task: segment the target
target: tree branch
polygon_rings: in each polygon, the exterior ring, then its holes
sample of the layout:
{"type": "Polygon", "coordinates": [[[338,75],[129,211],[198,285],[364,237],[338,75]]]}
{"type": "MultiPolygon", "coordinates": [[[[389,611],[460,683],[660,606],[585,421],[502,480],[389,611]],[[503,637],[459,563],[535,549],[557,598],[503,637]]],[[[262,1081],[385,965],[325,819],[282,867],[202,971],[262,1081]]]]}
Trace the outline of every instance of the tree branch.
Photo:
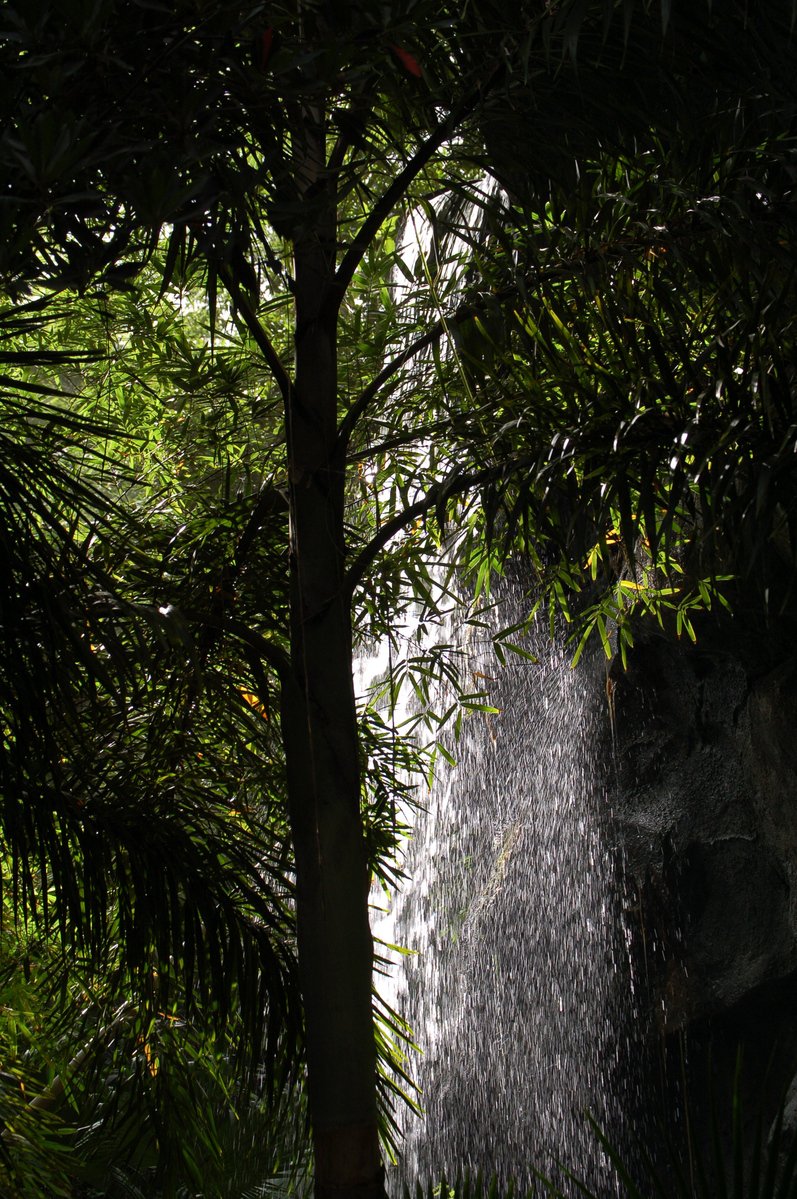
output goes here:
{"type": "Polygon", "coordinates": [[[338,175],[344,164],[346,155],[352,147],[365,148],[365,131],[369,118],[373,113],[373,96],[374,78],[366,76],[361,82],[357,91],[349,96],[349,102],[347,108],[335,110],[333,117],[338,127],[339,132],[326,164],[327,173],[334,176],[338,175]]]}
{"type": "Polygon", "coordinates": [[[352,453],[347,460],[351,464],[373,460],[388,451],[410,445],[420,440],[426,440],[443,434],[450,429],[451,419],[447,416],[430,425],[420,425],[402,433],[398,433],[391,437],[386,437],[383,441],[370,444],[361,451],[352,453]]]}
{"type": "Polygon", "coordinates": [[[529,465],[533,459],[523,456],[467,474],[453,473],[439,483],[432,486],[426,495],[384,523],[353,561],[346,574],[344,581],[344,597],[349,600],[368,569],[390,540],[415,520],[445,503],[450,499],[485,483],[505,477],[529,465]]]}
{"type": "Polygon", "coordinates": [[[488,305],[501,304],[515,298],[522,299],[521,285],[528,292],[541,285],[563,279],[578,272],[583,273],[592,261],[609,261],[622,260],[631,254],[638,254],[663,243],[663,235],[657,232],[656,237],[625,239],[619,243],[561,261],[552,266],[542,268],[518,282],[488,293],[479,300],[464,304],[442,316],[422,334],[400,351],[358,395],[347,410],[340,423],[338,434],[339,450],[345,453],[350,438],[357,422],[377,396],[382,388],[404,365],[425,349],[441,340],[451,326],[460,324],[483,313],[488,305]]]}
{"type": "MultiPolygon", "coordinates": [[[[340,424],[338,435],[338,450],[345,453],[351,435],[360,417],[377,396],[384,385],[408,362],[425,349],[439,341],[446,333],[450,325],[459,323],[479,313],[485,305],[462,305],[449,315],[440,318],[422,335],[412,342],[385,366],[366,388],[360,393],[346,412],[340,424]]],[[[498,297],[492,294],[489,299],[494,302],[498,297]]]]}
{"type": "Polygon", "coordinates": [[[412,183],[432,158],[476,107],[502,70],[501,63],[495,65],[484,83],[469,93],[433,129],[378,201],[355,235],[337,269],[329,298],[337,310],[360,262],[381,226],[405,194],[412,183]]]}
{"type": "Polygon", "coordinates": [[[231,560],[225,560],[221,567],[216,586],[214,598],[199,639],[199,663],[204,667],[211,651],[217,643],[225,626],[225,616],[235,601],[235,590],[250,553],[259,533],[269,516],[282,513],[287,519],[288,509],[288,500],[281,490],[272,486],[266,486],[261,491],[238,541],[231,560]]]}
{"type": "Polygon", "coordinates": [[[248,328],[280,390],[284,403],[288,404],[292,391],[292,382],[263,326],[242,290],[240,283],[233,270],[219,269],[218,273],[228,292],[236,309],[241,313],[248,328]]]}
{"type": "Polygon", "coordinates": [[[226,626],[228,631],[236,636],[264,661],[274,669],[282,685],[293,683],[290,655],[280,646],[267,640],[263,635],[251,629],[242,622],[235,620],[228,620],[226,626]]]}
{"type": "Polygon", "coordinates": [[[273,486],[266,486],[261,491],[253,508],[249,518],[236,546],[234,557],[234,568],[237,575],[245,563],[257,535],[268,516],[279,513],[287,517],[289,509],[288,499],[284,492],[273,486]]]}

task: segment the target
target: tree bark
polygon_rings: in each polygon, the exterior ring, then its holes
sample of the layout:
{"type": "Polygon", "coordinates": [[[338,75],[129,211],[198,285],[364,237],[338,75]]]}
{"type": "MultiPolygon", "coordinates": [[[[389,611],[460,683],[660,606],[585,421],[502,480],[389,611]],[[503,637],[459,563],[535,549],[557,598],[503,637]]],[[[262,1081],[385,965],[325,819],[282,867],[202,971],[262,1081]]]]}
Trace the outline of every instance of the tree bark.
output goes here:
{"type": "Polygon", "coordinates": [[[306,1033],[309,1102],[314,1141],[317,1199],[380,1199],[385,1194],[378,1136],[376,1093],[376,1053],[371,1000],[373,949],[368,912],[368,860],[360,810],[360,765],[352,671],[351,605],[344,585],[344,459],[337,439],[337,305],[329,302],[336,261],[337,216],[333,182],[326,176],[324,121],[318,111],[305,109],[295,147],[296,176],[308,213],[294,240],[296,339],[295,382],[288,395],[286,418],[290,480],[291,560],[291,680],[283,689],[283,731],[287,761],[289,806],[296,865],[298,944],[306,1033]]]}

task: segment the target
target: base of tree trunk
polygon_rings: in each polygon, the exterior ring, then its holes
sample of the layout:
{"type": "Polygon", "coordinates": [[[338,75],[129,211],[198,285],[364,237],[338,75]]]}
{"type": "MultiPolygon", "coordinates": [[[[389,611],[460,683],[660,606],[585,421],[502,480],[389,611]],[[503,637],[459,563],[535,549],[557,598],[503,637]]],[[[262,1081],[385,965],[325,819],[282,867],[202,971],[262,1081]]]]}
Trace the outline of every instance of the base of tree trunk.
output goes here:
{"type": "Polygon", "coordinates": [[[314,1138],[316,1175],[314,1193],[315,1199],[385,1199],[384,1169],[381,1163],[377,1130],[373,1124],[340,1126],[316,1132],[314,1138]]]}
{"type": "Polygon", "coordinates": [[[387,1199],[383,1176],[381,1180],[360,1186],[324,1187],[317,1184],[314,1189],[314,1199],[387,1199]]]}

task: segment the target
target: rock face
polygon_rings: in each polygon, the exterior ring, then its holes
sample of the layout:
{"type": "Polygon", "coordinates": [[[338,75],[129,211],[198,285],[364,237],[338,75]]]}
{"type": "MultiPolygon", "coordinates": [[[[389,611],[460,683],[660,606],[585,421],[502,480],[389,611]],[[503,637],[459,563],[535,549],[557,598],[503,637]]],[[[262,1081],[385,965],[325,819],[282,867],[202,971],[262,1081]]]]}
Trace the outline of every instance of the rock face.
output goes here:
{"type": "Polygon", "coordinates": [[[651,631],[643,632],[624,672],[614,664],[607,683],[615,733],[616,782],[612,798],[628,882],[628,917],[641,992],[640,1009],[648,1023],[652,1070],[664,1081],[665,1103],[671,1110],[686,1101],[692,1133],[700,1138],[711,1102],[709,1090],[721,1115],[729,1108],[738,1049],[742,1049],[741,1088],[751,1114],[762,1103],[767,1120],[797,1070],[797,661],[794,640],[767,629],[756,635],[731,622],[703,630],[696,645],[673,641],[651,631]]]}

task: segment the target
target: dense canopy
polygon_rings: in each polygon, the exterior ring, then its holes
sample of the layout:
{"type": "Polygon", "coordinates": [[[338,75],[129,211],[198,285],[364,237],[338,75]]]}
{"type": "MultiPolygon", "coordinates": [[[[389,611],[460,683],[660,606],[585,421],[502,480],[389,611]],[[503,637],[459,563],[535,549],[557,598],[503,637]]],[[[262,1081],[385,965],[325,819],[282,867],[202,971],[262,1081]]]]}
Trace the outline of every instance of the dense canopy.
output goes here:
{"type": "MultiPolygon", "coordinates": [[[[0,281],[0,527],[6,567],[0,583],[4,949],[3,1185],[12,1194],[195,1193],[209,1177],[218,1194],[240,1194],[286,1166],[306,1171],[305,1118],[311,1127],[316,1196],[379,1196],[395,1101],[403,1089],[401,1018],[372,997],[373,947],[367,918],[370,875],[399,884],[397,802],[433,764],[441,727],[486,704],[455,649],[421,638],[448,607],[481,621],[493,574],[520,556],[535,584],[528,600],[572,624],[574,655],[590,634],[622,657],[641,614],[694,637],[694,613],[723,601],[790,616],[794,575],[795,84],[792,4],[550,0],[547,4],[186,0],[27,0],[2,6],[0,281]],[[389,645],[389,675],[373,694],[354,696],[353,655],[377,641],[389,645]],[[226,1110],[253,1120],[264,1149],[231,1175],[226,1110]],[[415,727],[396,729],[393,713],[400,688],[415,692],[415,727]],[[454,684],[458,702],[437,712],[439,682],[454,684]]],[[[525,650],[518,628],[494,630],[497,656],[525,650]]]]}

